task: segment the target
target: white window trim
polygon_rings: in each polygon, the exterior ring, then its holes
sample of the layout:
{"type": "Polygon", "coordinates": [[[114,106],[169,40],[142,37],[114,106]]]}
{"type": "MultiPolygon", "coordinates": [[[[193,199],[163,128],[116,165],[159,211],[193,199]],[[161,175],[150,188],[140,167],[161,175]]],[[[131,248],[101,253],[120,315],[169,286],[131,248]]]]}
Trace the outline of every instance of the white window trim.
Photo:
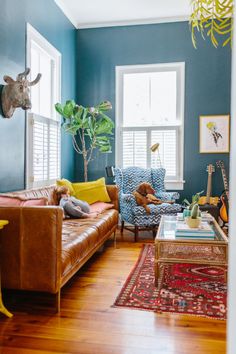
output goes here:
{"type": "MultiPolygon", "coordinates": [[[[58,74],[56,80],[57,80],[56,85],[57,90],[56,91],[56,101],[61,103],[61,53],[49,42],[31,25],[28,22],[26,25],[26,67],[31,67],[31,62],[30,54],[31,42],[33,41],[46,51],[45,52],[54,57],[58,68],[58,74]]],[[[32,122],[33,116],[32,112],[28,111],[26,113],[26,188],[31,188],[33,184],[32,175],[31,176],[32,170],[32,159],[29,153],[29,149],[31,142],[32,137],[30,133],[29,126],[32,122]]],[[[55,120],[60,123],[60,115],[57,113],[55,113],[55,120]]],[[[44,184],[52,183],[55,183],[55,179],[44,184]]],[[[61,165],[61,155],[60,157],[60,167],[61,165]]],[[[61,147],[60,149],[60,155],[61,153],[61,147]]]]}
{"type": "MultiPolygon", "coordinates": [[[[120,166],[120,162],[121,154],[118,153],[121,142],[121,128],[123,121],[123,114],[122,110],[123,104],[123,80],[124,74],[131,73],[147,72],[170,71],[176,68],[179,73],[178,77],[181,79],[177,81],[178,88],[177,93],[177,102],[179,102],[179,106],[177,103],[177,117],[179,117],[180,124],[183,128],[178,130],[180,135],[178,140],[180,145],[178,148],[179,155],[179,161],[178,165],[179,167],[178,180],[165,180],[165,186],[167,190],[173,189],[176,190],[183,190],[185,182],[183,178],[184,166],[184,111],[185,89],[185,62],[176,62],[174,63],[168,63],[137,65],[115,66],[116,80],[116,107],[115,114],[116,118],[115,141],[115,162],[116,166],[120,166]]],[[[163,127],[159,126],[160,127],[151,126],[152,129],[168,128],[167,126],[163,127]]],[[[128,129],[133,130],[130,126],[128,129]]],[[[141,131],[144,127],[140,127],[141,131]]],[[[174,127],[171,124],[170,127],[174,127]]],[[[175,125],[176,127],[179,125],[175,125]]]]}

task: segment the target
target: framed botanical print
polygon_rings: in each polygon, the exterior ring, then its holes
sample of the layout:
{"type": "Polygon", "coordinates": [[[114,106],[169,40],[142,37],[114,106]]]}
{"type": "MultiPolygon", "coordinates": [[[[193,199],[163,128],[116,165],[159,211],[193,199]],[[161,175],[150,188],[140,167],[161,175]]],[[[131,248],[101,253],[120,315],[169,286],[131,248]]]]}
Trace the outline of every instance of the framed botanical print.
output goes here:
{"type": "Polygon", "coordinates": [[[208,116],[200,116],[199,119],[200,120],[199,125],[200,128],[199,133],[199,137],[200,153],[229,153],[230,128],[230,115],[210,115],[208,116]]]}

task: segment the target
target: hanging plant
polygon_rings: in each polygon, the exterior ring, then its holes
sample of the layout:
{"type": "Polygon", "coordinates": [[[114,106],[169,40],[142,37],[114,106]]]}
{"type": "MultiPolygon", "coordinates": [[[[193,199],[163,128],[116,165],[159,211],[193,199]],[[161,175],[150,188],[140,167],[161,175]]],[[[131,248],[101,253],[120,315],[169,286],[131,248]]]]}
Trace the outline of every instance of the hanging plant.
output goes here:
{"type": "Polygon", "coordinates": [[[201,33],[202,36],[205,40],[205,34],[209,37],[214,47],[217,47],[219,43],[218,40],[219,36],[223,36],[223,47],[227,45],[232,43],[233,17],[233,0],[192,0],[191,4],[192,8],[192,13],[190,17],[190,22],[191,28],[193,45],[196,49],[196,35],[195,37],[196,30],[201,33]]]}

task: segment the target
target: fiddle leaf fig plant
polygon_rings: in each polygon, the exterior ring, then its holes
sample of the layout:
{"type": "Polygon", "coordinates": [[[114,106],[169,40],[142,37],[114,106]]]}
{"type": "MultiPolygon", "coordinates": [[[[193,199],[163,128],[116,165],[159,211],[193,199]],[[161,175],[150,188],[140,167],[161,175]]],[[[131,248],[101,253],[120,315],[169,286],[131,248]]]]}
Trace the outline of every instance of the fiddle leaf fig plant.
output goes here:
{"type": "Polygon", "coordinates": [[[100,153],[107,153],[111,152],[111,146],[110,139],[113,134],[114,124],[112,120],[104,112],[111,110],[113,105],[108,101],[104,101],[94,107],[84,107],[81,105],[77,105],[74,100],[69,100],[63,105],[58,102],[55,106],[56,111],[63,117],[63,129],[72,136],[72,141],[75,151],[83,156],[84,170],[84,180],[88,181],[88,165],[93,158],[94,152],[97,148],[100,153]]]}

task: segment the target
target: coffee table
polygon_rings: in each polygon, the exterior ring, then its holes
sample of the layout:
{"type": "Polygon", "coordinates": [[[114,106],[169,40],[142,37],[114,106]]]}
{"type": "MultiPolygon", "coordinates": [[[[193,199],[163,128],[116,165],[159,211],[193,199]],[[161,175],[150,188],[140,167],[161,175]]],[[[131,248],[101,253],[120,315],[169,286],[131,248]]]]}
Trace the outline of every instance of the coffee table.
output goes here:
{"type": "MultiPolygon", "coordinates": [[[[177,221],[177,216],[166,216],[162,216],[155,241],[155,285],[158,286],[158,283],[160,271],[160,266],[164,263],[191,263],[215,265],[223,265],[227,267],[228,251],[228,239],[214,218],[210,223],[215,233],[214,239],[196,239],[176,237],[175,232],[177,221]]],[[[227,278],[227,269],[225,275],[227,278]]]]}

